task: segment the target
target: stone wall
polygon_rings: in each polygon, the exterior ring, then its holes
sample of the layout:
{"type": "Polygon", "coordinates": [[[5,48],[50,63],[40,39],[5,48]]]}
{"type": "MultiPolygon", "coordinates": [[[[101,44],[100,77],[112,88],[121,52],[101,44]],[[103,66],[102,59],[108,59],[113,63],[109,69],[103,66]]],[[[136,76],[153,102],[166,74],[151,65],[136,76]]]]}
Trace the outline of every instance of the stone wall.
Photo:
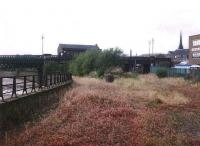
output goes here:
{"type": "Polygon", "coordinates": [[[57,105],[60,100],[64,95],[66,91],[70,86],[72,82],[71,80],[70,82],[60,85],[50,89],[43,90],[39,92],[16,98],[12,98],[10,101],[6,102],[0,103],[0,132],[3,131],[10,129],[22,124],[27,121],[32,120],[41,113],[57,105]]]}

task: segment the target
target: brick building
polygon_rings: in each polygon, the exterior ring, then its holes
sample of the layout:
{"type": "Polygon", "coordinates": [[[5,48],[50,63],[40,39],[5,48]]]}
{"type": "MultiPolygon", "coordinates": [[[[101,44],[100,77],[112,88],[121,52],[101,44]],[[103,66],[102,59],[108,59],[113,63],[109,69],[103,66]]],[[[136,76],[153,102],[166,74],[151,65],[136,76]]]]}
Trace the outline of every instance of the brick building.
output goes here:
{"type": "Polygon", "coordinates": [[[200,34],[197,35],[189,36],[189,63],[192,64],[196,64],[200,65],[200,34]]]}
{"type": "Polygon", "coordinates": [[[89,49],[96,49],[100,50],[100,49],[97,44],[95,45],[87,45],[71,44],[59,44],[57,51],[58,51],[58,56],[68,58],[70,59],[74,56],[79,54],[80,53],[87,51],[89,49]]]}

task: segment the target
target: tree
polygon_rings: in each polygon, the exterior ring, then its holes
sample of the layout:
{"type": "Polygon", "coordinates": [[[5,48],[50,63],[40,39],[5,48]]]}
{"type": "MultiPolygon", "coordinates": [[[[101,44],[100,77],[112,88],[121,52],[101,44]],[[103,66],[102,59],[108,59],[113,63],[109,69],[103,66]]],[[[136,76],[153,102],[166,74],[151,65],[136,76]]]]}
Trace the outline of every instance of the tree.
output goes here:
{"type": "Polygon", "coordinates": [[[69,67],[69,71],[73,73],[71,74],[82,76],[88,74],[93,71],[96,71],[99,77],[100,76],[101,76],[112,67],[119,66],[123,65],[122,64],[121,58],[122,52],[119,48],[114,48],[116,49],[110,48],[112,49],[102,50],[104,51],[94,50],[89,50],[84,53],[82,53],[76,57],[70,62],[69,67]]]}

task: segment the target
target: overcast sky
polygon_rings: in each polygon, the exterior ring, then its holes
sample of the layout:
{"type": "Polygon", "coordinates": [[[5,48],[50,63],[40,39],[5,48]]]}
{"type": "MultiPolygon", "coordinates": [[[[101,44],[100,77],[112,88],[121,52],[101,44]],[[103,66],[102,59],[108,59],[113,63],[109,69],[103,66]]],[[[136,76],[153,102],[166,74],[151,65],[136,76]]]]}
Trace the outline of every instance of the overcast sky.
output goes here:
{"type": "Polygon", "coordinates": [[[55,54],[59,43],[82,44],[98,44],[100,48],[104,49],[112,47],[120,47],[125,53],[129,53],[129,50],[132,49],[133,54],[141,54],[148,53],[148,41],[153,37],[155,41],[154,50],[155,53],[166,53],[170,50],[174,50],[178,48],[180,31],[182,31],[184,48],[188,48],[188,36],[200,33],[200,20],[199,16],[200,12],[199,6],[200,2],[199,0],[0,0],[0,54],[42,54],[41,35],[44,34],[44,52],[47,53],[55,54]]]}

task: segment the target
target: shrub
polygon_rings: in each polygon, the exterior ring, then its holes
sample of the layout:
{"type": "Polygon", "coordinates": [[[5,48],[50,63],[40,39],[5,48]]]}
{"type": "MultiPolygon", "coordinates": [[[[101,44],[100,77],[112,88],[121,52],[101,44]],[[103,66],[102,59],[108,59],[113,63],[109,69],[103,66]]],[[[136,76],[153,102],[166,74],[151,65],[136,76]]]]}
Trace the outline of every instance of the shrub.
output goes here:
{"type": "Polygon", "coordinates": [[[97,76],[100,77],[104,75],[105,71],[105,69],[103,67],[98,69],[97,69],[96,73],[97,71],[97,76]]]}
{"type": "Polygon", "coordinates": [[[160,68],[156,71],[156,75],[160,78],[167,77],[168,69],[166,68],[160,68]]]}
{"type": "Polygon", "coordinates": [[[139,74],[135,72],[131,73],[133,72],[130,72],[123,74],[123,77],[128,78],[132,78],[137,79],[139,74]]]}
{"type": "Polygon", "coordinates": [[[105,75],[105,78],[106,82],[113,82],[114,80],[114,76],[110,74],[106,74],[108,75],[105,75]]]}
{"type": "Polygon", "coordinates": [[[86,75],[93,71],[96,71],[98,76],[103,76],[105,72],[109,72],[110,68],[120,66],[122,65],[121,58],[120,59],[122,52],[120,49],[116,48],[115,49],[111,48],[112,49],[102,50],[104,51],[94,50],[89,50],[85,52],[80,54],[71,61],[69,65],[69,70],[72,74],[81,76],[86,75]]]}
{"type": "Polygon", "coordinates": [[[154,99],[147,104],[148,107],[155,107],[163,103],[163,101],[161,99],[157,98],[154,99]]]}
{"type": "Polygon", "coordinates": [[[45,64],[44,67],[44,73],[51,73],[56,71],[57,72],[67,72],[68,71],[68,67],[67,63],[48,63],[50,64],[45,64]]]}
{"type": "Polygon", "coordinates": [[[81,76],[88,74],[93,71],[94,71],[95,67],[95,61],[99,52],[98,50],[89,50],[84,53],[79,54],[79,55],[72,60],[69,65],[69,70],[72,74],[76,75],[81,76]]]}

